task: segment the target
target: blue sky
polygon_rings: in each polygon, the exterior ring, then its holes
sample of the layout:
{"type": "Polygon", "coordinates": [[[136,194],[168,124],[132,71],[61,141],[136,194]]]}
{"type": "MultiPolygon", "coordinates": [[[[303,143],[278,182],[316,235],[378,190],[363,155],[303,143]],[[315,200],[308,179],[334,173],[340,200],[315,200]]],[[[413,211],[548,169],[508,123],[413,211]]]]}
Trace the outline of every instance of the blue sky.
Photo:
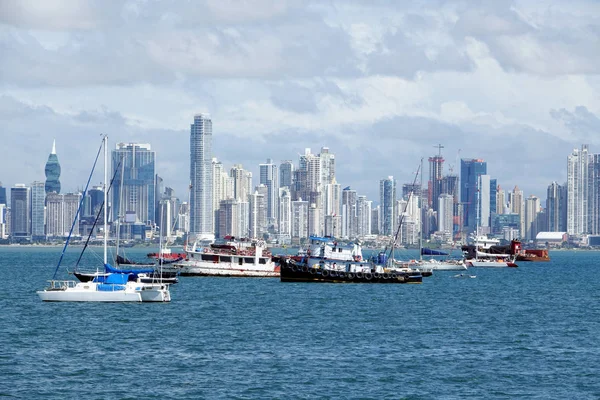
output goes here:
{"type": "Polygon", "coordinates": [[[0,178],[5,187],[44,179],[43,166],[56,138],[64,191],[73,190],[84,184],[101,133],[108,133],[111,143],[133,141],[150,143],[157,152],[157,172],[183,199],[189,178],[189,126],[196,112],[209,112],[213,120],[214,155],[228,167],[237,162],[257,175],[258,164],[268,159],[296,161],[305,148],[329,147],[336,156],[338,182],[378,201],[379,180],[393,174],[400,184],[410,182],[421,158],[435,155],[437,144],[442,144],[447,167],[459,168],[458,158],[482,158],[488,162],[488,171],[504,189],[520,188],[544,199],[548,183],[566,180],[566,159],[572,149],[588,143],[592,152],[600,152],[600,2],[590,1],[284,1],[149,1],[3,0],[0,4],[0,128],[1,143],[0,178]]]}

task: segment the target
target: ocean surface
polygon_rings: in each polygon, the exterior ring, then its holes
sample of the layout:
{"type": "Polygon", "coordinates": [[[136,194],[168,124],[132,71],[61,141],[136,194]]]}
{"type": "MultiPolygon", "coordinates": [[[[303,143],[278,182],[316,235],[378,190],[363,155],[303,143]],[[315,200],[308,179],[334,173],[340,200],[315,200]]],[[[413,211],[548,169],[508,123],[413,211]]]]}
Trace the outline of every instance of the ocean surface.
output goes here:
{"type": "MultiPolygon", "coordinates": [[[[34,247],[0,247],[0,271],[3,276],[0,293],[0,397],[59,399],[200,399],[204,398],[245,399],[305,398],[312,399],[465,399],[600,399],[600,252],[551,252],[549,263],[521,263],[518,269],[472,269],[466,272],[476,278],[455,278],[456,271],[438,272],[417,285],[279,283],[279,279],[182,277],[171,289],[172,303],[156,304],[42,303],[36,294],[52,276],[62,249],[34,247]]],[[[80,251],[72,247],[66,254],[58,276],[66,278],[65,267],[72,267],[80,251]]],[[[101,266],[101,248],[87,252],[83,264],[101,266]]],[[[149,249],[128,249],[128,256],[142,260],[149,249]]]]}

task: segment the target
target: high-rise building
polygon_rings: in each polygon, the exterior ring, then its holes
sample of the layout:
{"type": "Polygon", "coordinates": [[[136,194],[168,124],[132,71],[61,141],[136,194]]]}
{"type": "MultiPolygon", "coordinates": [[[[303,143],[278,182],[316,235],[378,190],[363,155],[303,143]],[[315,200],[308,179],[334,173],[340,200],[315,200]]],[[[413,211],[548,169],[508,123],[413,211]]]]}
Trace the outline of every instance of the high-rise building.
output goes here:
{"type": "Polygon", "coordinates": [[[567,222],[566,224],[567,218],[566,219],[567,211],[567,196],[566,185],[560,185],[556,182],[552,182],[548,187],[547,192],[546,214],[547,220],[547,229],[551,232],[566,232],[567,222]]]}
{"type": "Polygon", "coordinates": [[[2,182],[0,182],[0,204],[3,204],[8,205],[7,201],[6,188],[5,189],[2,185],[2,182]]]}
{"type": "Polygon", "coordinates": [[[441,193],[442,195],[443,183],[443,165],[444,161],[445,161],[441,155],[441,149],[444,146],[437,146],[439,150],[439,154],[435,156],[429,158],[430,173],[429,177],[428,188],[428,206],[434,210],[434,211],[438,211],[438,198],[441,193]]]}
{"type": "Polygon", "coordinates": [[[496,189],[496,214],[504,214],[507,212],[506,207],[507,207],[506,194],[504,190],[502,190],[499,184],[496,189]]]}
{"type": "Polygon", "coordinates": [[[491,180],[490,175],[485,174],[483,175],[479,175],[478,207],[479,208],[477,226],[482,234],[486,234],[490,233],[490,214],[491,209],[490,205],[491,199],[491,195],[490,190],[491,186],[490,182],[491,180]]]}
{"type": "Polygon", "coordinates": [[[396,204],[396,182],[392,176],[390,176],[386,179],[380,180],[380,210],[379,233],[383,235],[393,235],[395,230],[394,216],[396,215],[394,208],[396,204]]]}
{"type": "Polygon", "coordinates": [[[233,197],[240,201],[247,201],[248,197],[252,192],[252,174],[244,169],[241,164],[235,164],[230,170],[230,176],[232,180],[233,190],[233,197]]]}
{"type": "Polygon", "coordinates": [[[600,154],[593,154],[589,156],[589,185],[588,215],[589,225],[588,232],[593,235],[597,235],[600,234],[600,154]]]}
{"type": "Polygon", "coordinates": [[[221,201],[234,198],[234,189],[233,178],[226,172],[222,163],[215,158],[212,159],[213,197],[212,202],[214,231],[219,232],[219,225],[220,205],[221,201]]]}
{"type": "Polygon", "coordinates": [[[291,188],[293,184],[294,168],[293,162],[289,160],[285,160],[281,162],[279,169],[279,183],[280,187],[289,187],[291,188]]]}
{"type": "Polygon", "coordinates": [[[30,227],[31,229],[30,218],[30,188],[25,186],[24,184],[17,184],[11,188],[11,228],[10,235],[14,238],[28,238],[31,234],[30,227]]]}
{"type": "Polygon", "coordinates": [[[588,193],[589,185],[588,178],[589,166],[588,149],[588,145],[582,145],[581,150],[574,149],[571,155],[568,156],[567,163],[567,231],[569,235],[580,235],[588,232],[588,193]]]}
{"type": "Polygon", "coordinates": [[[33,240],[42,240],[45,236],[45,201],[46,195],[44,182],[38,181],[34,181],[31,185],[31,203],[30,207],[31,213],[31,235],[33,240]]]}
{"type": "Polygon", "coordinates": [[[244,230],[244,225],[242,222],[243,215],[242,206],[241,202],[236,199],[221,200],[220,207],[219,225],[218,236],[223,237],[230,235],[237,237],[246,237],[248,234],[247,230],[244,230]]]}
{"type": "Polygon", "coordinates": [[[194,122],[190,128],[190,180],[191,184],[190,201],[190,236],[208,239],[214,238],[213,221],[213,209],[212,202],[213,194],[212,185],[213,181],[212,172],[212,122],[208,115],[198,114],[194,116],[194,122]]]}
{"type": "Polygon", "coordinates": [[[8,238],[9,231],[8,227],[7,206],[5,203],[0,203],[0,240],[4,240],[8,238]]]}
{"type": "Polygon", "coordinates": [[[525,231],[523,236],[527,240],[535,240],[538,232],[538,217],[541,210],[541,206],[539,197],[532,195],[526,199],[525,204],[525,231]]]}
{"type": "Polygon", "coordinates": [[[308,223],[309,205],[308,201],[300,199],[291,202],[291,209],[292,213],[291,224],[291,238],[302,239],[308,237],[308,223]]]}
{"type": "Polygon", "coordinates": [[[356,238],[358,234],[357,205],[357,192],[349,187],[345,187],[342,192],[342,224],[341,235],[343,238],[350,239],[356,238]]]}
{"type": "Polygon", "coordinates": [[[45,174],[46,178],[45,187],[45,193],[52,193],[50,192],[60,193],[61,185],[59,180],[61,171],[61,169],[56,152],[55,140],[54,142],[51,153],[48,158],[45,168],[45,174]]]}
{"type": "Polygon", "coordinates": [[[279,189],[279,214],[278,212],[279,219],[278,223],[279,231],[279,237],[280,243],[289,243],[291,239],[292,227],[291,229],[292,219],[291,196],[290,187],[286,186],[279,189]]]}
{"type": "Polygon", "coordinates": [[[156,193],[155,186],[156,182],[155,165],[156,153],[151,150],[150,144],[127,143],[118,143],[112,153],[112,166],[114,178],[111,191],[112,199],[111,220],[115,221],[120,218],[121,222],[151,225],[156,222],[156,203],[155,199],[156,193]]]}
{"type": "Polygon", "coordinates": [[[324,233],[326,236],[339,237],[341,236],[342,223],[341,200],[341,185],[337,183],[334,176],[332,183],[326,184],[324,191],[324,212],[325,224],[324,233]]]}
{"type": "Polygon", "coordinates": [[[453,220],[454,198],[451,194],[441,194],[438,199],[438,231],[443,232],[444,238],[450,240],[453,236],[453,220]]]}
{"type": "Polygon", "coordinates": [[[261,184],[256,188],[255,192],[248,196],[249,200],[249,235],[252,238],[262,238],[267,231],[267,201],[266,197],[268,193],[268,186],[261,184]]]}
{"type": "MultiPolygon", "coordinates": [[[[497,183],[497,179],[490,179],[490,214],[494,214],[498,213],[497,200],[497,192],[498,188],[497,183]]],[[[500,214],[502,212],[502,208],[501,210],[500,214]]]]}
{"type": "Polygon", "coordinates": [[[517,185],[510,194],[509,192],[509,202],[511,213],[519,215],[520,224],[519,231],[520,237],[524,237],[525,233],[525,200],[524,196],[523,191],[518,188],[517,185]]]}
{"type": "Polygon", "coordinates": [[[371,234],[378,235],[379,233],[379,223],[380,207],[378,204],[376,207],[372,208],[371,217],[371,234]]]}
{"type": "Polygon", "coordinates": [[[475,232],[477,227],[477,195],[479,176],[487,174],[487,163],[481,159],[461,159],[460,199],[460,200],[463,205],[463,225],[467,233],[475,232]]]}
{"type": "Polygon", "coordinates": [[[78,193],[58,194],[54,192],[50,192],[46,197],[47,216],[46,223],[46,231],[47,237],[57,237],[62,238],[68,236],[73,225],[73,229],[72,236],[80,236],[79,225],[79,215],[76,219],[77,211],[82,194],[78,193]],[[75,223],[73,224],[74,219],[75,223]]]}
{"type": "Polygon", "coordinates": [[[372,201],[368,201],[366,195],[361,195],[357,197],[357,237],[363,237],[371,234],[371,229],[372,201]]]}
{"type": "Polygon", "coordinates": [[[265,185],[267,189],[266,200],[267,206],[266,215],[268,226],[276,226],[278,221],[278,213],[279,177],[277,165],[273,163],[272,159],[267,159],[267,162],[259,165],[260,181],[259,183],[265,185]]]}

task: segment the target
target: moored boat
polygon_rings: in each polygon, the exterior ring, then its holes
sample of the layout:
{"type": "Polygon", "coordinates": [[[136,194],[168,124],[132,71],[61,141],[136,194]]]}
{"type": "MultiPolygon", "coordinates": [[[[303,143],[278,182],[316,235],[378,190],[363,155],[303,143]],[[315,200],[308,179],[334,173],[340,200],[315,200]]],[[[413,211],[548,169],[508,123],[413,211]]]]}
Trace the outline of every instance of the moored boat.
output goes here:
{"type": "Polygon", "coordinates": [[[178,268],[180,276],[217,276],[240,277],[280,277],[280,266],[273,261],[264,241],[254,239],[238,239],[231,237],[221,242],[200,246],[196,243],[190,248],[186,250],[186,259],[172,264],[178,268]]]}

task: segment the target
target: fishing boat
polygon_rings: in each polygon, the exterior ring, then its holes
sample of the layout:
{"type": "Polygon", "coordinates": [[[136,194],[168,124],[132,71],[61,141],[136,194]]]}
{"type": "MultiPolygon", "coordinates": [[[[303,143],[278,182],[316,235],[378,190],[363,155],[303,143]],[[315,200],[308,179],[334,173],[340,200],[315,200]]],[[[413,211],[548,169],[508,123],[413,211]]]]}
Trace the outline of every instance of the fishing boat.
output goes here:
{"type": "Polygon", "coordinates": [[[236,238],[230,235],[223,239],[214,243],[208,244],[196,241],[193,246],[186,248],[186,259],[175,263],[174,266],[179,268],[179,275],[184,276],[217,276],[240,277],[280,277],[280,266],[273,261],[271,254],[263,240],[244,238],[236,238]]]}
{"type": "MultiPolygon", "coordinates": [[[[104,136],[81,200],[72,225],[70,233],[66,241],[60,258],[52,279],[44,290],[36,291],[42,301],[61,302],[169,302],[171,299],[170,295],[169,284],[160,281],[149,283],[142,282],[140,278],[141,273],[134,272],[126,270],[116,269],[109,264],[107,258],[108,229],[107,218],[107,213],[102,211],[107,203],[108,183],[108,157],[107,136],[104,136]],[[102,148],[104,148],[104,182],[103,186],[104,200],[99,213],[102,212],[104,221],[104,227],[103,248],[104,254],[102,271],[97,273],[90,281],[85,282],[70,280],[57,280],[56,276],[70,239],[74,226],[78,219],[89,184],[102,148]]],[[[82,249],[82,255],[87,247],[87,245],[82,249]]]]}

